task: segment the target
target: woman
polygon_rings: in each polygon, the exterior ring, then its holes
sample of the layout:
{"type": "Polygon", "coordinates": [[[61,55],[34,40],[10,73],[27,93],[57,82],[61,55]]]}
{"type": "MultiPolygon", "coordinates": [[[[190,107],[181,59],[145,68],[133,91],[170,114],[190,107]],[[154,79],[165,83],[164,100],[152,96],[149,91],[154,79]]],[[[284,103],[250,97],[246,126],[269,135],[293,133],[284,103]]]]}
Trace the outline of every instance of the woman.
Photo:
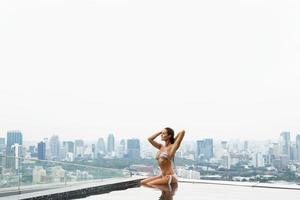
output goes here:
{"type": "Polygon", "coordinates": [[[174,137],[174,130],[168,127],[161,131],[152,135],[152,136],[148,138],[148,141],[155,147],[160,150],[157,153],[156,158],[160,167],[161,171],[160,175],[152,177],[146,179],[141,181],[141,184],[150,186],[155,185],[170,185],[178,182],[177,181],[177,180],[175,172],[173,168],[173,162],[175,154],[181,143],[185,134],[185,131],[183,130],[177,134],[175,138],[174,137]],[[165,142],[165,146],[155,141],[155,138],[159,136],[160,134],[161,136],[161,140],[165,142]]]}

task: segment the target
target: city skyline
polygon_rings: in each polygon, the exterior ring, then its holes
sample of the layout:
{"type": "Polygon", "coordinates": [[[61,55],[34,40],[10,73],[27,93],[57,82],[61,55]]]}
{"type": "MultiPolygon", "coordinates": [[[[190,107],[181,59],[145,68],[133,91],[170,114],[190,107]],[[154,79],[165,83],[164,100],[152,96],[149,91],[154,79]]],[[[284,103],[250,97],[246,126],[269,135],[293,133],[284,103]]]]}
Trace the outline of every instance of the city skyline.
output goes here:
{"type": "MultiPolygon", "coordinates": [[[[64,134],[54,133],[50,133],[46,135],[47,134],[39,136],[41,137],[32,138],[29,140],[25,138],[24,139],[25,142],[36,141],[34,142],[40,141],[46,138],[50,139],[52,135],[58,135],[60,139],[64,140],[65,141],[71,140],[82,139],[85,141],[90,141],[88,142],[96,141],[101,138],[105,141],[107,141],[107,137],[111,134],[113,134],[117,139],[118,137],[117,142],[120,138],[120,140],[125,139],[132,139],[136,138],[141,140],[142,141],[147,141],[148,137],[152,135],[154,132],[144,136],[140,134],[132,135],[127,135],[119,134],[111,131],[107,133],[99,134],[96,136],[87,138],[83,137],[84,135],[85,134],[75,137],[67,137],[66,138],[64,134]]],[[[231,140],[252,141],[279,141],[280,139],[280,134],[284,132],[289,132],[290,134],[291,140],[295,140],[295,139],[299,134],[300,136],[300,131],[298,132],[292,132],[288,130],[283,130],[278,133],[273,137],[269,138],[265,137],[261,137],[257,138],[251,137],[245,136],[247,137],[237,137],[219,136],[215,136],[207,134],[195,134],[189,137],[189,134],[185,139],[185,140],[190,141],[196,140],[204,138],[212,138],[216,140],[222,141],[223,140],[231,140]]],[[[18,129],[10,129],[5,132],[3,131],[0,132],[0,138],[5,138],[8,131],[19,131],[23,133],[23,135],[30,137],[30,134],[25,134],[27,133],[23,131],[18,129]]],[[[155,139],[159,141],[161,140],[160,136],[155,139]]]]}

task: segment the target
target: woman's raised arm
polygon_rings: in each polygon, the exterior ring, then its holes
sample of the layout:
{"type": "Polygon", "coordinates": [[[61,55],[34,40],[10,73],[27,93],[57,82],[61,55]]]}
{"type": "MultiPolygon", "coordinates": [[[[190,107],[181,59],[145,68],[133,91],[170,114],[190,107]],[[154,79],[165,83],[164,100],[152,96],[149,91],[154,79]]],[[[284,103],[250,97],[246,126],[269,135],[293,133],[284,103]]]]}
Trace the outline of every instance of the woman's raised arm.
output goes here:
{"type": "Polygon", "coordinates": [[[174,143],[171,149],[171,152],[170,152],[172,156],[175,156],[175,154],[178,148],[179,148],[185,134],[185,130],[180,131],[177,135],[176,135],[174,143]]]}
{"type": "Polygon", "coordinates": [[[162,131],[159,132],[154,134],[148,138],[148,140],[152,145],[158,149],[162,148],[161,147],[161,144],[155,141],[155,138],[159,136],[162,132],[162,131]]]}

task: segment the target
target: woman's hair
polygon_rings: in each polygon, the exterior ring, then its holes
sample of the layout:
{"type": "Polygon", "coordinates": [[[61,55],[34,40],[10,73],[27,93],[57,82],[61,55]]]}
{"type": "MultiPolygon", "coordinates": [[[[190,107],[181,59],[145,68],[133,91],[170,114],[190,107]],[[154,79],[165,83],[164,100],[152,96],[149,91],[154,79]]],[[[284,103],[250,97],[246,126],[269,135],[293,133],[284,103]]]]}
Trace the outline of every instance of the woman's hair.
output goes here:
{"type": "Polygon", "coordinates": [[[165,130],[167,131],[168,135],[172,136],[170,138],[171,145],[172,144],[175,142],[174,134],[174,130],[172,128],[166,127],[165,130]]]}

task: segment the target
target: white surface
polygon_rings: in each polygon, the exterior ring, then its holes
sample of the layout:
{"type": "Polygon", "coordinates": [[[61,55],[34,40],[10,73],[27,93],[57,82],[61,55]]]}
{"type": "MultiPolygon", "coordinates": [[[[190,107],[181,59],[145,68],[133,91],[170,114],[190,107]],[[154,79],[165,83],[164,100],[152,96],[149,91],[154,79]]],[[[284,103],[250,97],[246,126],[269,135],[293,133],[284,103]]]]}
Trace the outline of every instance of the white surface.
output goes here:
{"type": "MultiPolygon", "coordinates": [[[[232,186],[220,185],[192,183],[179,183],[178,188],[173,197],[174,200],[235,200],[283,200],[281,199],[295,200],[300,198],[300,190],[275,189],[257,188],[246,187],[232,186]]],[[[139,199],[148,200],[159,199],[163,193],[157,189],[146,188],[142,187],[140,188],[132,188],[127,190],[121,191],[116,191],[106,194],[91,196],[84,199],[87,200],[95,200],[101,199],[110,200],[139,199]]],[[[169,197],[164,199],[173,199],[169,197]]]]}

